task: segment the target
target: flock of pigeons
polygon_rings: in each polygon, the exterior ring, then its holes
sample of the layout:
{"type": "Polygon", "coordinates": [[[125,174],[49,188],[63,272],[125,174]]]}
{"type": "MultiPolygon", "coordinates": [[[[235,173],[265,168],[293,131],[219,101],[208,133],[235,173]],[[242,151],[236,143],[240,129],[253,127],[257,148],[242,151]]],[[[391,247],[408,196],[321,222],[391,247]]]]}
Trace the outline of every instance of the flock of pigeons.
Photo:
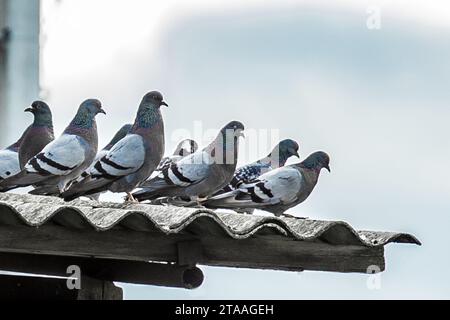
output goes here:
{"type": "Polygon", "coordinates": [[[256,208],[282,216],[286,210],[304,201],[314,189],[322,168],[329,170],[329,156],[324,152],[315,152],[299,163],[285,166],[286,161],[292,156],[298,157],[299,144],[289,139],[281,141],[268,156],[236,170],[239,138],[243,136],[244,126],[240,121],[233,121],[224,126],[215,139],[207,146],[199,151],[196,141],[188,139],[181,141],[173,155],[164,158],[164,125],[160,107],[167,106],[160,92],[152,91],[144,96],[139,106],[134,124],[124,125],[104,148],[98,152],[98,138],[95,118],[98,113],[106,114],[99,100],[89,99],[82,103],[72,121],[58,139],[54,138],[51,109],[43,101],[36,101],[24,111],[34,114],[34,120],[18,141],[0,152],[0,193],[21,187],[32,186],[31,194],[57,196],[69,201],[83,196],[98,200],[100,194],[107,191],[127,193],[127,201],[149,201],[154,204],[170,204],[182,206],[198,206],[210,208],[225,208],[250,213],[256,208]]]}

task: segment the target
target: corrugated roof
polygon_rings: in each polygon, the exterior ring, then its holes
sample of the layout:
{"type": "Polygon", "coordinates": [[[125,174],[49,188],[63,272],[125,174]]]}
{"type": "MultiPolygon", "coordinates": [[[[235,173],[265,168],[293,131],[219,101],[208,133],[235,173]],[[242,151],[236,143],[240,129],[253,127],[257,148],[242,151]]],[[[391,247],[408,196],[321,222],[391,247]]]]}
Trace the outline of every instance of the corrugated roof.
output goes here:
{"type": "Polygon", "coordinates": [[[68,203],[58,198],[27,195],[7,194],[0,194],[0,207],[9,208],[13,216],[0,215],[0,223],[10,223],[14,220],[33,227],[38,227],[51,220],[59,221],[65,224],[72,222],[80,226],[85,222],[93,228],[99,231],[105,231],[117,226],[134,228],[127,223],[126,218],[145,218],[140,220],[142,225],[137,227],[141,231],[150,230],[154,227],[166,234],[178,233],[203,216],[212,220],[219,226],[231,237],[235,239],[244,239],[250,237],[264,228],[274,229],[284,236],[298,240],[313,240],[323,238],[332,243],[341,244],[359,244],[371,247],[382,246],[391,242],[420,244],[419,240],[411,234],[394,232],[355,231],[348,223],[340,221],[325,221],[285,217],[273,217],[241,214],[200,209],[183,208],[170,206],[157,206],[145,204],[127,204],[86,201],[78,200],[68,203]],[[76,218],[73,214],[78,215],[83,221],[75,222],[76,218]],[[69,220],[64,219],[63,214],[71,215],[69,220]],[[14,215],[21,220],[14,219],[14,215]]]}
{"type": "Polygon", "coordinates": [[[366,272],[368,266],[377,265],[384,271],[384,245],[390,242],[420,244],[418,239],[408,233],[390,232],[356,231],[347,223],[339,221],[324,221],[296,218],[249,215],[209,210],[140,204],[104,203],[78,200],[67,203],[60,198],[11,194],[0,194],[0,252],[43,254],[141,261],[157,261],[173,263],[192,260],[203,265],[288,270],[315,270],[349,272],[366,272]],[[200,245],[195,249],[192,241],[200,245]],[[189,254],[180,253],[180,248],[189,254]]]}

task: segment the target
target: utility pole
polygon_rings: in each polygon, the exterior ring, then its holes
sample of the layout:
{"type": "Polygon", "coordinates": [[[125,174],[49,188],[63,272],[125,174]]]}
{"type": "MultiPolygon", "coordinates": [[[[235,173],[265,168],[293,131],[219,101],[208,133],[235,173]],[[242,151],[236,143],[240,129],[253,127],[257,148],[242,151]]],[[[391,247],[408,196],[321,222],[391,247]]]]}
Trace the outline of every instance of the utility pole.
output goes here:
{"type": "Polygon", "coordinates": [[[38,99],[40,90],[39,79],[40,45],[39,37],[40,33],[40,0],[0,0],[0,123],[0,149],[20,136],[22,130],[25,126],[28,118],[24,116],[23,111],[34,100],[38,99]]]}
{"type": "MultiPolygon", "coordinates": [[[[5,93],[6,81],[6,65],[7,61],[6,60],[7,52],[8,34],[8,30],[6,26],[6,0],[0,0],[0,121],[5,118],[6,106],[6,97],[5,93]]],[[[0,148],[4,147],[3,146],[3,142],[0,137],[0,148]]],[[[3,131],[2,128],[3,127],[0,123],[0,133],[3,131]]]]}

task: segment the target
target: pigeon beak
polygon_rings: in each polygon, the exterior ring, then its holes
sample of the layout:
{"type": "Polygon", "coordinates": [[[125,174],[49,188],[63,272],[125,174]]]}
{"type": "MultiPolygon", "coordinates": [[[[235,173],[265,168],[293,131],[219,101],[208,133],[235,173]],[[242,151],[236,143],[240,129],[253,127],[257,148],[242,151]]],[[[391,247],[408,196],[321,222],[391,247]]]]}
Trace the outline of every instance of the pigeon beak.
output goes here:
{"type": "Polygon", "coordinates": [[[168,104],[164,101],[162,101],[161,104],[162,105],[166,106],[167,108],[168,106],[168,104]]]}
{"type": "Polygon", "coordinates": [[[31,112],[31,114],[34,110],[34,108],[33,107],[29,107],[25,109],[24,112],[31,112]]]}
{"type": "Polygon", "coordinates": [[[294,148],[289,148],[288,150],[292,155],[298,157],[296,158],[300,158],[300,157],[297,150],[293,149],[294,148]]]}
{"type": "Polygon", "coordinates": [[[331,172],[331,170],[329,166],[327,166],[329,165],[325,166],[325,170],[326,168],[328,172],[331,172]]]}
{"type": "Polygon", "coordinates": [[[102,114],[106,115],[106,113],[104,109],[102,108],[100,108],[99,113],[103,113],[102,114]]]}

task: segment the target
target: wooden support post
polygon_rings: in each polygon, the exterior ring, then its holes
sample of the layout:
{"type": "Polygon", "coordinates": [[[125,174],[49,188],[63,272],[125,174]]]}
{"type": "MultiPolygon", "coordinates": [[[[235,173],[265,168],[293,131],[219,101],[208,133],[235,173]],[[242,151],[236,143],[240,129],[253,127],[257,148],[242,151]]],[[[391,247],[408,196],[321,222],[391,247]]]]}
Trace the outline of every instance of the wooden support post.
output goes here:
{"type": "Polygon", "coordinates": [[[123,290],[119,287],[115,286],[113,282],[101,280],[89,277],[90,276],[83,275],[81,278],[81,287],[78,293],[77,300],[123,300],[123,290]]]}
{"type": "Polygon", "coordinates": [[[183,266],[194,266],[203,260],[203,252],[202,245],[200,240],[184,240],[186,241],[181,241],[177,243],[177,250],[178,254],[177,257],[177,261],[178,265],[183,266]]]}

